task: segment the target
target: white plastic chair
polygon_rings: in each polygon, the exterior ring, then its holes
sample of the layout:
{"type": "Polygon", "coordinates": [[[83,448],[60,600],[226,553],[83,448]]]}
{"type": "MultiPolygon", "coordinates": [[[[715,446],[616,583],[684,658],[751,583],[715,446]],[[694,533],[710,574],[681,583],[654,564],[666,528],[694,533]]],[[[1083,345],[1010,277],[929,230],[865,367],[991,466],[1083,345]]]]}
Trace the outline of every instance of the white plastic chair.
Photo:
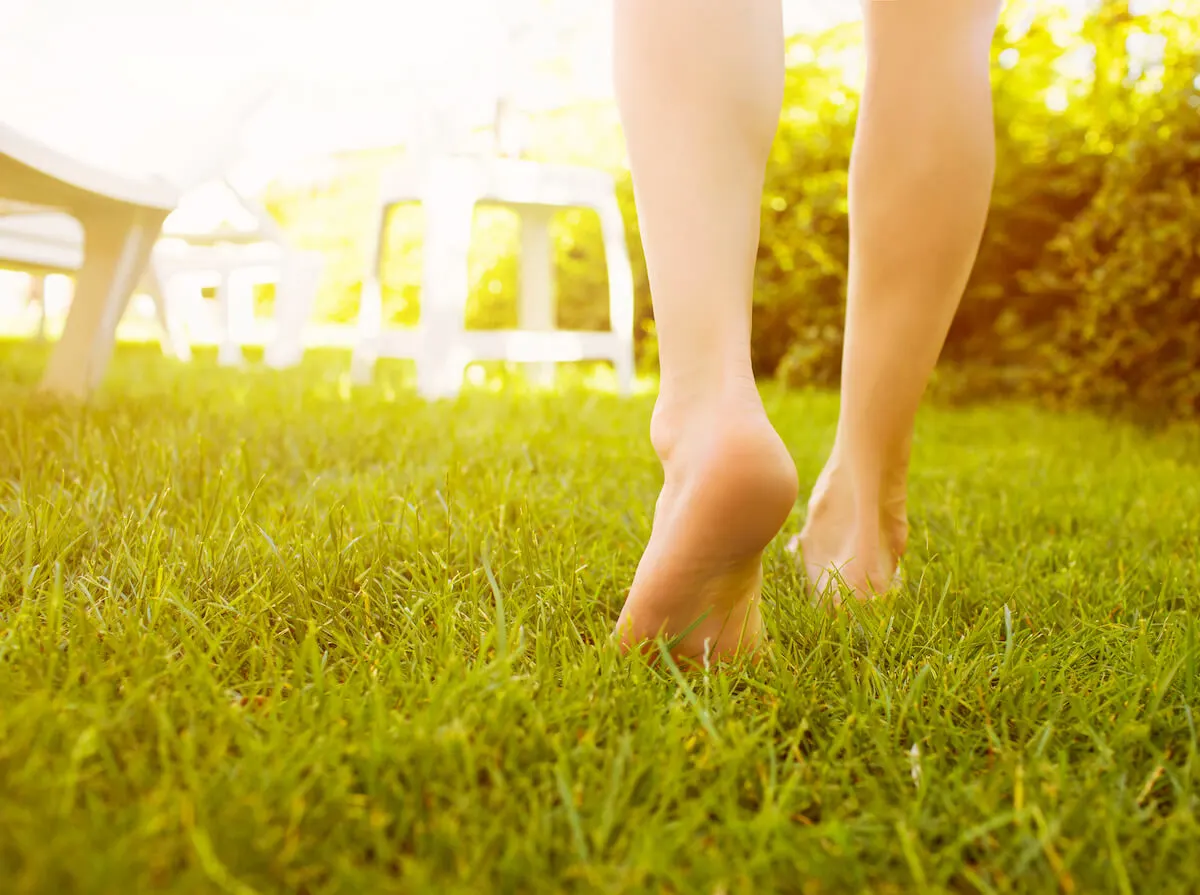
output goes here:
{"type": "Polygon", "coordinates": [[[83,230],[83,257],[77,275],[75,296],[64,332],[55,349],[42,382],[43,389],[63,396],[83,397],[91,391],[101,378],[112,352],[116,327],[132,292],[143,273],[165,217],[178,201],[178,192],[161,182],[132,180],[84,165],[0,125],[0,198],[37,206],[61,209],[78,220],[83,230]]]}
{"type": "Polygon", "coordinates": [[[509,145],[507,125],[518,112],[519,69],[529,67],[527,40],[539,29],[554,26],[533,2],[517,2],[496,13],[507,32],[496,48],[500,66],[488,99],[495,109],[492,156],[457,152],[466,141],[465,121],[456,121],[457,105],[427,97],[411,160],[384,173],[370,234],[373,250],[366,261],[351,378],[360,383],[371,379],[376,361],[383,356],[416,360],[419,393],[430,398],[453,396],[461,387],[465,367],[473,361],[504,360],[533,365],[535,379],[545,382],[553,376],[554,363],[593,359],[612,361],[622,393],[631,391],[634,374],[634,290],[624,228],[612,177],[601,170],[518,159],[521,147],[509,145]],[[599,214],[608,274],[610,323],[608,332],[556,331],[553,256],[549,225],[556,210],[586,208],[599,214]],[[511,331],[467,331],[465,313],[469,290],[467,263],[474,209],[478,203],[500,204],[516,211],[521,222],[519,328],[511,331]],[[400,203],[420,203],[425,222],[420,326],[415,329],[387,331],[384,327],[380,281],[384,231],[389,210],[400,203]]]}
{"type": "Polygon", "coordinates": [[[634,372],[633,339],[634,293],[624,227],[611,176],[600,170],[503,158],[447,156],[422,165],[401,166],[383,178],[373,234],[376,248],[364,280],[351,374],[358,383],[369,381],[379,357],[410,358],[417,362],[419,393],[428,398],[453,396],[460,389],[465,368],[473,361],[502,360],[539,364],[542,380],[553,363],[593,359],[613,362],[622,394],[631,391],[634,372]],[[605,332],[555,331],[553,256],[548,224],[555,210],[588,207],[600,216],[609,282],[610,329],[605,332]],[[469,289],[467,263],[474,207],[483,201],[512,207],[521,217],[519,329],[510,331],[467,331],[465,313],[469,289]],[[422,320],[417,330],[386,331],[383,326],[382,295],[379,279],[386,216],[391,207],[404,202],[420,202],[425,212],[422,320]]]}
{"type": "MultiPolygon", "coordinates": [[[[54,273],[76,276],[84,264],[84,231],[79,222],[67,214],[48,212],[0,203],[0,266],[22,270],[30,275],[30,299],[39,305],[38,338],[44,337],[46,324],[45,277],[54,273]]],[[[160,341],[165,355],[178,360],[190,359],[190,346],[177,324],[178,320],[168,311],[166,299],[151,270],[147,270],[136,290],[148,294],[154,303],[155,315],[161,329],[160,341]]]]}
{"type": "MultiPolygon", "coordinates": [[[[304,352],[303,334],[312,306],[321,267],[319,256],[293,250],[273,220],[254,204],[227,187],[233,201],[239,203],[244,226],[238,230],[223,229],[216,223],[184,219],[184,228],[171,226],[178,209],[166,218],[149,264],[140,274],[133,289],[151,296],[162,332],[161,339],[165,355],[183,361],[191,360],[191,347],[183,318],[189,305],[194,306],[203,286],[216,286],[218,360],[227,366],[242,363],[241,346],[253,342],[265,342],[267,364],[282,368],[299,362],[304,352]],[[276,284],[275,315],[265,334],[254,316],[253,287],[257,283],[276,284]],[[201,224],[190,233],[186,227],[201,224]]],[[[35,296],[42,294],[42,280],[47,273],[79,274],[86,261],[84,226],[67,212],[46,211],[41,207],[0,203],[0,266],[22,269],[33,276],[32,290],[35,296]]]]}
{"type": "Polygon", "coordinates": [[[276,368],[293,365],[302,359],[304,348],[303,334],[313,306],[322,264],[318,254],[295,250],[275,221],[258,204],[239,193],[231,184],[222,180],[202,186],[206,201],[190,203],[187,195],[164,224],[163,235],[153,257],[153,270],[175,309],[195,305],[204,286],[216,289],[216,337],[220,365],[238,365],[243,361],[242,346],[256,341],[266,344],[265,361],[276,368]],[[255,318],[253,287],[258,284],[274,284],[276,297],[273,319],[265,326],[255,318]]]}

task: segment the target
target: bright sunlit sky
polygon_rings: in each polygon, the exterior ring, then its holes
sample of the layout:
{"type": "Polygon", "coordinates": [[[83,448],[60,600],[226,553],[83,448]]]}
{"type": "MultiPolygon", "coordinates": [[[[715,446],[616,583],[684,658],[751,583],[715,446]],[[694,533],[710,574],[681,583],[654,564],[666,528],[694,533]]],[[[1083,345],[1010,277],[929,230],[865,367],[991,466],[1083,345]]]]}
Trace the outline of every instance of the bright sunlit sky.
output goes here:
{"type": "MultiPolygon", "coordinates": [[[[162,175],[180,185],[230,163],[251,161],[264,172],[293,158],[342,149],[442,138],[489,121],[498,92],[508,91],[528,110],[611,96],[609,0],[0,0],[0,122],[82,160],[130,176],[162,175]]],[[[855,0],[783,0],[789,32],[822,26],[858,14],[855,0]]],[[[1079,6],[1088,0],[1061,0],[1061,4],[1079,6]]]]}

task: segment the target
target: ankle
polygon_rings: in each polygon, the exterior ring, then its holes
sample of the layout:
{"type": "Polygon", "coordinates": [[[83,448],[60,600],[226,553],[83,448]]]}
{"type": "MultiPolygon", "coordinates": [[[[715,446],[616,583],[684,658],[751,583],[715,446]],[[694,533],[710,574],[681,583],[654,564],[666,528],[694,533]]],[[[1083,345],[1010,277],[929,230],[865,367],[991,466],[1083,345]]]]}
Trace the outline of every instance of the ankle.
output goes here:
{"type": "Polygon", "coordinates": [[[807,505],[808,524],[813,529],[839,530],[856,543],[857,548],[873,555],[880,546],[898,558],[904,552],[908,533],[906,505],[907,495],[908,451],[904,450],[885,461],[879,458],[867,463],[860,456],[857,463],[850,463],[847,454],[837,444],[813,489],[807,505]]]}
{"type": "Polygon", "coordinates": [[[681,447],[695,436],[724,425],[730,420],[766,417],[754,379],[749,374],[733,376],[705,386],[697,383],[672,383],[664,379],[652,416],[650,427],[650,439],[658,457],[665,464],[678,455],[681,447]]]}

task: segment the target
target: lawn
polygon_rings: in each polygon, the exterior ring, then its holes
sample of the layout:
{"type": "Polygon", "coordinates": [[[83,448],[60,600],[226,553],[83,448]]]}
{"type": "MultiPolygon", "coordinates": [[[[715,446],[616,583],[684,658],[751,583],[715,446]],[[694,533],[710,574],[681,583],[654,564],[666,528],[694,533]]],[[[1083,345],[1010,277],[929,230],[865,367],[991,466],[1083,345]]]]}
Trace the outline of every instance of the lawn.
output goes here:
{"type": "MultiPolygon", "coordinates": [[[[171,365],[147,349],[123,349],[100,397],[85,410],[51,406],[29,390],[45,357],[35,346],[2,345],[0,355],[0,892],[675,892],[1200,892],[1200,681],[1200,429],[1150,431],[1085,416],[1058,417],[1021,407],[927,411],[919,426],[906,589],[892,600],[833,617],[811,607],[779,543],[770,551],[765,601],[773,648],[760,666],[690,675],[615,654],[605,643],[648,531],[659,475],[646,435],[652,397],[623,400],[577,381],[557,394],[478,387],[454,403],[423,405],[403,386],[404,368],[386,368],[377,386],[350,391],[334,354],[287,373],[171,365]]],[[[834,431],[834,396],[768,390],[770,411],[810,485],[834,431]]]]}

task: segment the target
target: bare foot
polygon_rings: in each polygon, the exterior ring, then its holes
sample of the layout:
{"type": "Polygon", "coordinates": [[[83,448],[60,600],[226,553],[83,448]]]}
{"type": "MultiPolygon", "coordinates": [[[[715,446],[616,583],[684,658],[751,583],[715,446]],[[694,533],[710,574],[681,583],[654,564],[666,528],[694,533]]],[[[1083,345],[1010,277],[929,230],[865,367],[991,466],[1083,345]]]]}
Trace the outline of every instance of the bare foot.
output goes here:
{"type": "Polygon", "coordinates": [[[763,639],[759,604],[762,580],[761,553],[780,530],[796,500],[798,485],[794,463],[767,418],[753,383],[740,385],[729,395],[682,414],[659,402],[652,425],[652,441],[664,467],[665,481],[656,509],[652,532],[615,631],[626,650],[661,635],[677,639],[672,650],[676,658],[701,662],[754,651],[763,639]]]}
{"type": "Polygon", "coordinates": [[[887,478],[878,505],[859,508],[848,472],[832,457],[818,479],[808,503],[808,516],[802,532],[791,540],[787,548],[803,566],[814,601],[828,600],[837,607],[846,593],[859,600],[865,600],[886,592],[894,583],[900,559],[904,552],[908,533],[906,502],[907,459],[894,465],[894,471],[887,478]]]}

